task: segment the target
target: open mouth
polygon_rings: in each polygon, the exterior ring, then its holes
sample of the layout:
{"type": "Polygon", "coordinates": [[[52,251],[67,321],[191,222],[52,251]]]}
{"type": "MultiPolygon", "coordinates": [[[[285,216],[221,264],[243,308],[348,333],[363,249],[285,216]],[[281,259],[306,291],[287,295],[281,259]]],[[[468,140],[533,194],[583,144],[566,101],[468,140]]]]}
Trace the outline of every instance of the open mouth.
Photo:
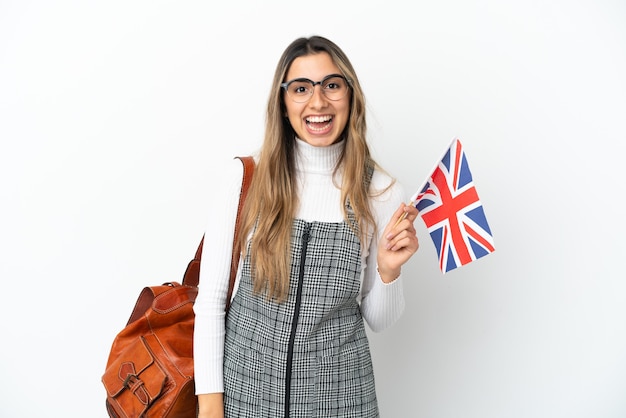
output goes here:
{"type": "Polygon", "coordinates": [[[306,118],[305,120],[307,127],[313,131],[323,131],[329,127],[332,123],[333,117],[329,115],[323,116],[311,116],[306,118]]]}

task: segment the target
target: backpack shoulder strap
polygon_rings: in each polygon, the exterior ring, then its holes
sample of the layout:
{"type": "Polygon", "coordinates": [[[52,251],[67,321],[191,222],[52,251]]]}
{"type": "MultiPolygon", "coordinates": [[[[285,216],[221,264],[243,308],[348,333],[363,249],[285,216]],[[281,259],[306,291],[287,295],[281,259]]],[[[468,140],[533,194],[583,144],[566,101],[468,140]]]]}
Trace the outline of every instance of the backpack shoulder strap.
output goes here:
{"type": "MultiPolygon", "coordinates": [[[[231,268],[228,292],[226,302],[228,307],[234,287],[234,284],[240,255],[239,240],[240,214],[252,180],[255,166],[254,160],[252,156],[245,156],[243,157],[235,157],[241,160],[244,169],[241,190],[237,212],[233,244],[231,263],[231,268]]],[[[188,286],[197,287],[199,283],[199,272],[204,236],[203,236],[199,244],[194,257],[188,265],[183,278],[182,284],[188,286]]]]}

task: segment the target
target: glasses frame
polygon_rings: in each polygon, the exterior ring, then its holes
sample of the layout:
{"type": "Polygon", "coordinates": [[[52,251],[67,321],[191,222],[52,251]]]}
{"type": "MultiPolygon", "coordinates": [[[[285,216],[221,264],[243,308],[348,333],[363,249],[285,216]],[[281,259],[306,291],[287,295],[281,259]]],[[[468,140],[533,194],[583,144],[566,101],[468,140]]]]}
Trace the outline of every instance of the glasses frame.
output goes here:
{"type": "Polygon", "coordinates": [[[343,79],[346,83],[347,88],[345,94],[341,98],[333,99],[327,96],[322,88],[322,93],[326,99],[333,101],[337,101],[341,100],[346,97],[348,89],[352,88],[352,80],[347,78],[341,74],[332,74],[325,76],[321,81],[314,81],[304,77],[300,78],[293,79],[286,82],[281,83],[280,86],[294,102],[299,103],[305,103],[309,101],[313,95],[315,90],[315,86],[318,85],[322,86],[328,79],[333,78],[339,78],[343,79]],[[306,100],[300,101],[290,95],[288,88],[293,82],[309,82],[312,86],[311,92],[306,100]]]}

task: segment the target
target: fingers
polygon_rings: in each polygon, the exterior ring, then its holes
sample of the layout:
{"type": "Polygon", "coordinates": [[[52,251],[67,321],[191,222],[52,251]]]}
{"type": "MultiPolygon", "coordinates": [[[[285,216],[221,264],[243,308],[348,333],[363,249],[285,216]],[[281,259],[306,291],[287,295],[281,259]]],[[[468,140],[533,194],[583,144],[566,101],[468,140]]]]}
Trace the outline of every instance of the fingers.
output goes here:
{"type": "Polygon", "coordinates": [[[413,222],[414,222],[418,215],[418,210],[414,206],[410,205],[406,205],[402,204],[394,213],[392,217],[392,223],[395,218],[395,220],[393,225],[390,229],[388,224],[386,237],[391,240],[392,236],[388,234],[398,233],[403,230],[411,228],[414,228],[413,222]]]}
{"type": "Polygon", "coordinates": [[[412,253],[416,252],[419,247],[419,244],[415,229],[410,223],[411,227],[401,231],[391,238],[388,238],[385,247],[385,249],[392,251],[396,251],[404,249],[412,253]]]}
{"type": "Polygon", "coordinates": [[[418,215],[418,211],[417,208],[412,205],[404,205],[402,208],[403,212],[407,215],[404,216],[404,220],[408,220],[413,226],[413,222],[417,219],[418,215]]]}
{"type": "Polygon", "coordinates": [[[418,215],[418,211],[414,206],[402,204],[395,212],[385,233],[386,242],[384,246],[386,250],[396,251],[404,248],[412,253],[417,251],[418,245],[414,222],[418,215]]]}
{"type": "MultiPolygon", "coordinates": [[[[419,243],[416,235],[406,230],[389,241],[385,239],[379,248],[377,260],[379,271],[384,282],[384,272],[398,272],[405,263],[418,251],[419,243]]],[[[396,273],[386,276],[388,278],[393,277],[397,277],[396,273]]]]}

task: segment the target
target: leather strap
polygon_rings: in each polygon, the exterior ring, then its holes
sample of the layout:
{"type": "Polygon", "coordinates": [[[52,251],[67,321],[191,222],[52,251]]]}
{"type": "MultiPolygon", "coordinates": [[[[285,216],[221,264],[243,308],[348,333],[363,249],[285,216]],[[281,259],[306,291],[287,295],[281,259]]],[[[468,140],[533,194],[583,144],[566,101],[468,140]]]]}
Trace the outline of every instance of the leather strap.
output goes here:
{"type": "Polygon", "coordinates": [[[238,207],[236,221],[231,262],[231,267],[228,292],[227,293],[225,310],[228,311],[234,287],[235,281],[241,250],[239,245],[240,229],[240,220],[242,208],[245,201],[252,178],[255,166],[253,157],[248,156],[246,157],[238,157],[244,165],[244,172],[242,181],[242,185],[238,207]]]}
{"type": "MultiPolygon", "coordinates": [[[[234,288],[235,279],[239,262],[239,257],[241,252],[239,246],[239,235],[241,211],[251,183],[255,165],[253,157],[249,156],[237,157],[243,164],[244,171],[240,196],[236,219],[232,252],[229,285],[226,301],[226,309],[228,309],[234,288]]],[[[204,236],[203,236],[197,249],[194,259],[190,262],[183,279],[183,285],[197,287],[199,282],[199,269],[202,251],[204,236]]]]}

